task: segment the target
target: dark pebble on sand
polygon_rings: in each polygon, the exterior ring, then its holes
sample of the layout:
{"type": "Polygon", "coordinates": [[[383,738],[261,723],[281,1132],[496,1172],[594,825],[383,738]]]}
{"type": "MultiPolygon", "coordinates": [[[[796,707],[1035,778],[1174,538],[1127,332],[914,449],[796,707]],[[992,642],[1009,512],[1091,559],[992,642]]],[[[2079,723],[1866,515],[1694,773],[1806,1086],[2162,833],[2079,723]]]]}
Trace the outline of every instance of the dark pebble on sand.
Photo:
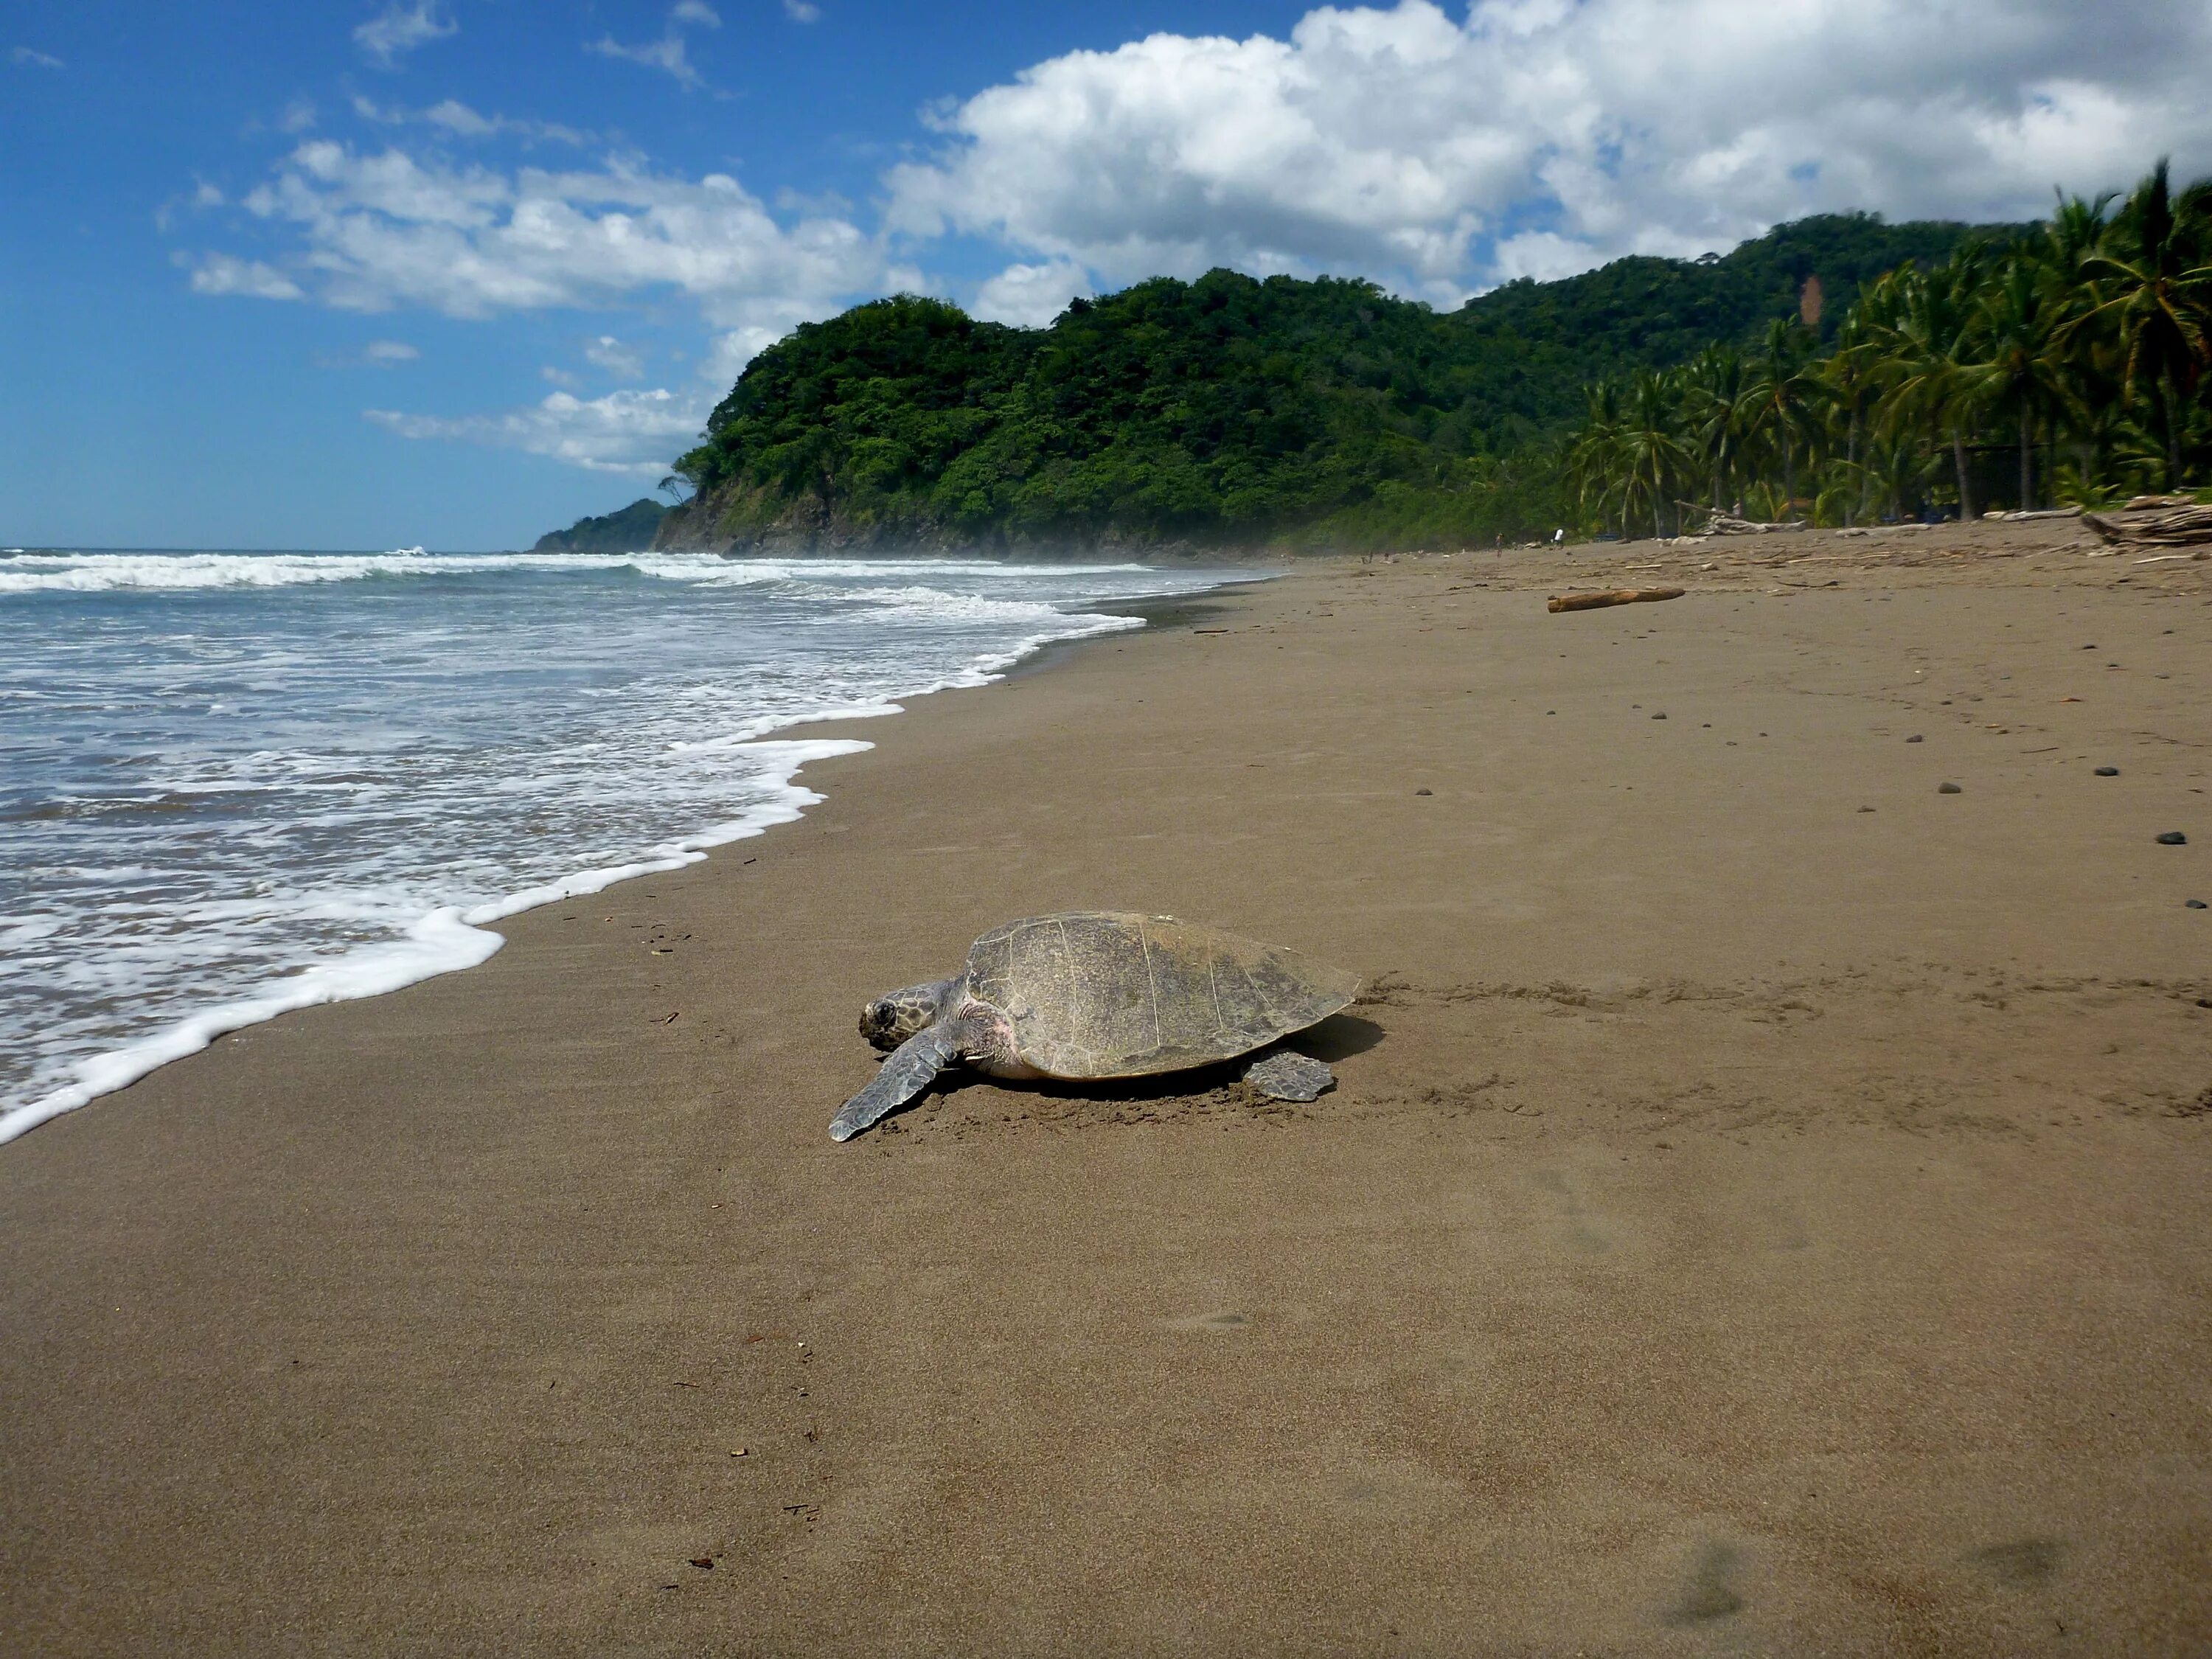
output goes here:
{"type": "Polygon", "coordinates": [[[1652,714],[1650,718],[1656,720],[1666,720],[1668,716],[1664,712],[1652,714]]]}
{"type": "Polygon", "coordinates": [[[2103,766],[2094,769],[2094,775],[2103,777],[2109,777],[2119,775],[2119,770],[2117,767],[2103,766]]]}
{"type": "Polygon", "coordinates": [[[2185,902],[2185,908],[2198,909],[2203,909],[2208,908],[2205,901],[2192,899],[2185,902]]]}
{"type": "Polygon", "coordinates": [[[1875,812],[1876,809],[1868,805],[1863,805],[1857,809],[1857,812],[1863,814],[1875,812]]]}
{"type": "Polygon", "coordinates": [[[1949,794],[1957,794],[1962,793],[1961,787],[1953,782],[1947,781],[1939,785],[1938,793],[1949,794]]]}
{"type": "Polygon", "coordinates": [[[1909,744],[1923,742],[1924,738],[1922,735],[1915,734],[1905,738],[1905,741],[1909,744]]]}
{"type": "Polygon", "coordinates": [[[1428,788],[1419,788],[1415,792],[1416,796],[1432,796],[1433,791],[1428,788]]]}
{"type": "Polygon", "coordinates": [[[2183,832],[2172,831],[2159,834],[2155,838],[2157,844],[2171,846],[2186,845],[2186,836],[2183,832]]]}

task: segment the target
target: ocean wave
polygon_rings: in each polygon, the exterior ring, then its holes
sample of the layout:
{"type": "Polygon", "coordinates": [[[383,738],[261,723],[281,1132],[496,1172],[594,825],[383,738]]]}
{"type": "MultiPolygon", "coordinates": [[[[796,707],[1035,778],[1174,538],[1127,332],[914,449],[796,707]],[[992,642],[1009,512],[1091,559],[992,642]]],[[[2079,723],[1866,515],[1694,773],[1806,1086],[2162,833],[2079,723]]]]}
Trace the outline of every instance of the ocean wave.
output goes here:
{"type": "Polygon", "coordinates": [[[828,598],[836,594],[827,584],[846,580],[892,577],[922,568],[950,576],[1086,577],[1142,572],[1141,565],[1029,565],[1003,562],[947,560],[733,559],[710,553],[556,554],[430,554],[413,546],[380,553],[166,553],[46,550],[0,554],[0,596],[41,593],[276,587],[369,580],[530,572],[567,574],[627,570],[656,580],[726,586],[748,586],[778,581],[797,581],[828,598]]]}
{"type": "Polygon", "coordinates": [[[367,945],[198,1013],[118,1048],[76,1062],[71,1082],[0,1115],[0,1143],[130,1085],[172,1061],[205,1048],[220,1036],[306,1007],[384,994],[423,980],[477,965],[495,953],[506,941],[489,924],[537,906],[594,893],[619,882],[683,867],[703,860],[712,848],[763,834],[773,826],[794,821],[823,797],[792,781],[809,762],[866,751],[873,745],[855,739],[757,743],[744,747],[763,769],[753,782],[766,796],[739,817],[651,847],[625,862],[588,868],[471,907],[442,906],[415,919],[401,938],[367,945]]]}

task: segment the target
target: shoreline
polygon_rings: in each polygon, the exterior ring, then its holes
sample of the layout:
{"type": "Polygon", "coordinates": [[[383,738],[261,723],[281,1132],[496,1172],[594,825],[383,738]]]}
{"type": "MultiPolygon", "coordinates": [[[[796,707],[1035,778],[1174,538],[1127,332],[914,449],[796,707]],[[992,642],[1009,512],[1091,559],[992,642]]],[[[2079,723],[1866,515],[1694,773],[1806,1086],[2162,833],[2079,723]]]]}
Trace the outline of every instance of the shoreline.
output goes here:
{"type": "Polygon", "coordinates": [[[725,855],[514,918],[507,948],[475,971],[254,1026],[9,1148],[0,1182],[21,1264],[0,1291],[0,1473],[10,1487],[0,1622],[26,1649],[794,1652],[1891,1651],[2187,1651],[2212,1632],[2202,1559],[2212,1466],[2200,1395],[2212,1358],[2206,918],[2212,614],[2207,567],[2087,563],[2061,532],[2031,525],[1938,536],[1317,564],[1200,603],[1224,633],[1161,625],[1109,635],[878,728],[874,750],[811,765],[806,815],[725,855]],[[1255,1102],[1237,1085],[1043,1091],[958,1079],[842,1147],[825,1126],[871,1064],[852,1022],[867,996],[951,966],[987,925],[1080,904],[1176,913],[1301,949],[1368,982],[1332,1045],[1340,1086],[1305,1109],[1255,1102]],[[1548,617],[1545,592],[1651,580],[1692,588],[1675,603],[1548,617]]]}
{"type": "MultiPolygon", "coordinates": [[[[1129,629],[1102,628],[1017,647],[1011,654],[987,656],[951,680],[885,697],[880,704],[830,715],[771,717],[737,745],[750,752],[795,749],[757,782],[772,790],[774,799],[740,817],[668,837],[620,864],[589,867],[472,904],[440,906],[415,919],[403,937],[364,942],[343,956],[319,961],[201,1007],[168,1025],[75,1062],[72,1081],[0,1112],[0,1147],[64,1115],[129,1088],[160,1068],[204,1050],[218,1037],[310,1007],[375,997],[480,965],[504,947],[505,937],[492,927],[533,908],[596,894],[621,883],[667,872],[703,859],[714,848],[749,840],[795,820],[822,799],[797,783],[798,774],[809,763],[872,748],[866,740],[831,737],[800,741],[780,735],[797,728],[840,726],[906,712],[905,705],[927,696],[992,683],[1043,664],[1054,652],[1129,629]]],[[[1134,600],[1105,599],[1119,609],[1095,615],[1137,617],[1139,626],[1152,626],[1151,611],[1171,619],[1186,594],[1165,594],[1134,600]]]]}

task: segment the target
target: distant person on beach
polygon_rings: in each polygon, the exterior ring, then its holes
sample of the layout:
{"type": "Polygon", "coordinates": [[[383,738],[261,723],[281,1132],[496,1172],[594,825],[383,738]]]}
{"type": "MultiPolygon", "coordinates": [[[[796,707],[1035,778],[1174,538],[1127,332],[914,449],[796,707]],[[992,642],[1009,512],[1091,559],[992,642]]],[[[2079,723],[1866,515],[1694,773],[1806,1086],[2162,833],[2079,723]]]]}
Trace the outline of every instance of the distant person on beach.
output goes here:
{"type": "Polygon", "coordinates": [[[1564,542],[1564,528],[1555,528],[1553,541],[1553,546],[1560,546],[1564,542]]]}

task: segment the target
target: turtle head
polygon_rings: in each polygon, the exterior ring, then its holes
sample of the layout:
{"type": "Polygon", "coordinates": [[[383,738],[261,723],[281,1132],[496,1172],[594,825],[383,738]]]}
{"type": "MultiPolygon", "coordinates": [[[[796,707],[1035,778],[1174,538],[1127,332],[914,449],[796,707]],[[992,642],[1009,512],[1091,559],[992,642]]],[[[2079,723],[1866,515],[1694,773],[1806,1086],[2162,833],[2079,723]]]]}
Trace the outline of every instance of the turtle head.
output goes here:
{"type": "Polygon", "coordinates": [[[860,1033],[873,1046],[888,1053],[935,1023],[956,1000],[963,981],[957,979],[920,983],[895,991],[866,1005],[859,1022],[860,1033]]]}

